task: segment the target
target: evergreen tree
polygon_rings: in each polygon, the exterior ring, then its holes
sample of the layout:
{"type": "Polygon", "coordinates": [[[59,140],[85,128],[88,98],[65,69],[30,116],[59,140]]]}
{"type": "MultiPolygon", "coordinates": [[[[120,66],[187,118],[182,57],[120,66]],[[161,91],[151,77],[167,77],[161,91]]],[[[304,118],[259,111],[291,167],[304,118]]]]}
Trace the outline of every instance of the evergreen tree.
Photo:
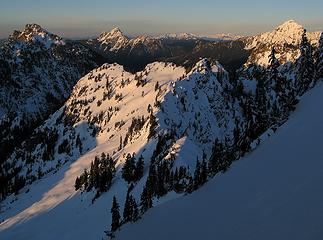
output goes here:
{"type": "Polygon", "coordinates": [[[121,135],[120,137],[120,141],[118,149],[119,152],[123,147],[123,140],[121,135]]]}
{"type": "Polygon", "coordinates": [[[150,192],[153,197],[154,195],[155,197],[158,186],[157,170],[154,164],[150,166],[148,175],[146,183],[146,186],[150,192]]]}
{"type": "Polygon", "coordinates": [[[81,180],[82,178],[81,182],[83,185],[83,191],[86,191],[88,189],[89,181],[88,173],[86,169],[84,169],[84,171],[82,175],[81,176],[81,180]]]}
{"type": "Polygon", "coordinates": [[[138,160],[136,164],[136,172],[135,170],[136,174],[135,174],[136,176],[136,181],[140,180],[142,178],[144,171],[144,159],[142,155],[141,155],[138,160]]]}
{"type": "Polygon", "coordinates": [[[255,135],[258,136],[261,134],[268,128],[269,124],[267,114],[268,116],[268,107],[269,101],[268,97],[269,89],[269,82],[265,75],[261,74],[257,79],[256,100],[256,105],[255,107],[253,103],[252,105],[252,109],[253,108],[256,114],[255,114],[257,125],[258,126],[254,126],[255,135]]]}
{"type": "Polygon", "coordinates": [[[148,209],[152,208],[153,204],[152,199],[153,197],[152,192],[147,185],[143,188],[143,190],[141,194],[140,203],[140,207],[141,213],[145,213],[148,209]]]}
{"type": "Polygon", "coordinates": [[[318,50],[316,51],[315,58],[315,81],[318,81],[319,79],[323,79],[323,35],[322,33],[319,42],[318,50]]]}
{"type": "Polygon", "coordinates": [[[194,186],[193,188],[194,190],[198,189],[198,186],[199,188],[201,181],[200,183],[200,179],[201,165],[199,159],[197,159],[195,169],[193,182],[194,186]]]}
{"type": "Polygon", "coordinates": [[[113,200],[111,211],[112,216],[111,227],[111,231],[114,232],[120,227],[120,220],[119,205],[115,196],[114,195],[113,200]]]}
{"type": "Polygon", "coordinates": [[[149,130],[148,139],[149,139],[155,136],[156,134],[156,129],[158,125],[156,118],[154,115],[152,110],[151,110],[149,119],[149,123],[150,127],[149,130]]]}
{"type": "Polygon", "coordinates": [[[132,213],[132,221],[134,222],[138,220],[139,218],[139,212],[137,203],[134,197],[132,195],[131,199],[132,213]]]}
{"type": "Polygon", "coordinates": [[[75,191],[79,190],[82,186],[81,180],[78,176],[75,181],[74,188],[75,186],[75,191]]]}
{"type": "Polygon", "coordinates": [[[208,167],[209,171],[212,174],[210,175],[215,174],[219,171],[220,171],[220,167],[221,161],[223,155],[223,151],[224,151],[222,143],[217,139],[216,139],[213,147],[212,154],[209,161],[208,167]]]}
{"type": "Polygon", "coordinates": [[[123,215],[123,222],[125,223],[131,221],[132,221],[133,212],[132,203],[132,196],[130,194],[129,188],[128,190],[124,206],[123,215]]]}
{"type": "Polygon", "coordinates": [[[208,173],[207,164],[205,160],[204,158],[201,164],[200,173],[200,185],[204,185],[207,181],[208,173]]]}
{"type": "Polygon", "coordinates": [[[140,201],[140,207],[141,213],[144,213],[145,212],[153,206],[153,197],[157,188],[156,184],[157,180],[157,176],[156,169],[154,165],[151,165],[149,171],[148,177],[147,178],[146,183],[141,194],[140,201]]]}
{"type": "Polygon", "coordinates": [[[135,181],[135,174],[136,168],[134,156],[129,153],[128,153],[126,157],[126,159],[124,165],[122,169],[122,176],[125,181],[129,183],[128,184],[133,181],[135,181]]]}
{"type": "Polygon", "coordinates": [[[156,177],[154,182],[155,184],[154,190],[155,194],[158,198],[163,196],[167,194],[169,188],[170,188],[169,184],[170,174],[170,170],[167,162],[165,161],[161,161],[157,166],[156,177]]]}
{"type": "Polygon", "coordinates": [[[155,85],[155,90],[156,92],[159,88],[159,85],[158,80],[155,85]]]}
{"type": "Polygon", "coordinates": [[[311,86],[313,81],[314,67],[314,65],[312,47],[308,39],[306,34],[306,30],[304,29],[301,40],[300,47],[300,52],[301,54],[299,59],[298,60],[298,71],[297,82],[298,86],[297,87],[298,93],[299,95],[303,95],[311,86]]]}
{"type": "Polygon", "coordinates": [[[76,140],[76,146],[78,146],[80,154],[82,154],[83,150],[83,145],[81,139],[80,140],[80,136],[78,133],[76,140]]]}
{"type": "Polygon", "coordinates": [[[130,193],[134,186],[131,184],[128,189],[125,202],[123,216],[123,222],[128,222],[132,221],[133,222],[138,220],[139,216],[139,212],[136,200],[135,199],[130,193]]]}
{"type": "Polygon", "coordinates": [[[276,89],[279,86],[277,86],[279,74],[278,76],[278,68],[280,65],[279,61],[278,60],[275,55],[277,53],[274,47],[272,47],[271,53],[269,56],[268,74],[268,79],[269,83],[268,83],[270,88],[276,89]]]}
{"type": "Polygon", "coordinates": [[[112,180],[114,176],[116,171],[115,167],[115,163],[112,158],[111,159],[109,155],[102,154],[101,156],[99,170],[99,188],[100,192],[106,192],[110,187],[112,183],[112,180]]]}

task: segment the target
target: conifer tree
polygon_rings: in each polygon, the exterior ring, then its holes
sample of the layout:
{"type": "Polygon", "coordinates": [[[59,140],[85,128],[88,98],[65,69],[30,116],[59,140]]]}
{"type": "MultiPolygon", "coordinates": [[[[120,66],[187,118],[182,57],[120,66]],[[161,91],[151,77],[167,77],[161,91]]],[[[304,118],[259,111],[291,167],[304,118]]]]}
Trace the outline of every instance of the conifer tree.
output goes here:
{"type": "Polygon", "coordinates": [[[132,221],[134,222],[138,220],[139,216],[139,212],[137,203],[134,197],[132,196],[131,197],[132,214],[132,221]]]}
{"type": "Polygon", "coordinates": [[[212,150],[212,154],[209,161],[208,168],[210,173],[212,174],[216,174],[219,170],[220,163],[223,153],[223,147],[219,140],[217,139],[216,139],[212,150]]]}
{"type": "Polygon", "coordinates": [[[155,85],[155,90],[156,92],[159,88],[159,85],[158,80],[155,85]]]}
{"type": "Polygon", "coordinates": [[[304,29],[301,40],[300,47],[300,52],[301,54],[299,59],[298,60],[298,73],[297,80],[298,88],[297,86],[298,93],[299,95],[303,95],[311,86],[313,79],[314,69],[314,65],[312,47],[308,39],[306,34],[306,30],[304,29]]]}
{"type": "Polygon", "coordinates": [[[130,193],[129,189],[126,196],[125,205],[124,203],[123,218],[123,222],[128,222],[132,220],[133,213],[132,204],[132,198],[130,194],[130,193]]]}
{"type": "Polygon", "coordinates": [[[75,186],[74,184],[75,190],[76,191],[80,189],[82,185],[80,180],[81,180],[78,176],[75,181],[75,186]]]}
{"type": "Polygon", "coordinates": [[[200,185],[200,179],[201,165],[199,159],[197,159],[195,169],[193,183],[194,181],[194,190],[198,189],[198,188],[200,185]]]}
{"type": "Polygon", "coordinates": [[[269,83],[268,83],[270,88],[275,88],[277,87],[278,77],[278,68],[280,65],[278,60],[275,55],[277,53],[274,47],[272,47],[271,53],[269,56],[268,74],[269,75],[268,78],[269,83]]]}
{"type": "Polygon", "coordinates": [[[320,37],[318,49],[316,52],[315,57],[315,81],[318,81],[319,79],[323,79],[323,32],[320,37]]]}
{"type": "Polygon", "coordinates": [[[120,220],[119,205],[115,196],[114,195],[113,200],[111,211],[112,216],[111,227],[111,231],[114,232],[120,227],[120,220]]]}
{"type": "Polygon", "coordinates": [[[86,169],[84,169],[84,171],[82,175],[81,176],[82,181],[81,179],[81,181],[83,185],[83,191],[86,191],[88,189],[89,181],[88,173],[86,169]]]}
{"type": "Polygon", "coordinates": [[[132,156],[129,152],[126,157],[125,163],[122,169],[122,176],[127,183],[128,181],[128,184],[133,181],[135,180],[135,172],[136,168],[135,164],[134,155],[132,156]]]}
{"type": "Polygon", "coordinates": [[[123,140],[121,135],[120,137],[120,141],[118,149],[120,151],[123,147],[123,140]]]}
{"type": "Polygon", "coordinates": [[[145,213],[148,209],[152,208],[153,204],[152,200],[152,196],[153,198],[151,190],[147,187],[147,183],[143,190],[141,194],[140,203],[140,209],[141,213],[145,213]]]}
{"type": "Polygon", "coordinates": [[[155,136],[156,132],[156,129],[158,124],[152,110],[151,109],[149,120],[150,127],[149,130],[148,139],[149,139],[155,136]]]}
{"type": "Polygon", "coordinates": [[[200,173],[200,185],[204,185],[207,181],[208,173],[207,164],[205,160],[204,158],[201,164],[200,173]]]}
{"type": "Polygon", "coordinates": [[[261,134],[267,129],[269,124],[268,121],[267,115],[268,107],[267,107],[269,102],[268,99],[269,87],[269,83],[264,74],[261,74],[258,78],[257,84],[256,95],[256,106],[252,106],[255,110],[256,114],[255,113],[256,121],[259,124],[254,128],[255,134],[257,136],[261,134]]]}
{"type": "Polygon", "coordinates": [[[136,171],[135,169],[136,175],[135,173],[136,177],[135,176],[137,182],[139,180],[142,178],[144,171],[144,159],[142,155],[141,155],[138,160],[136,164],[136,171]]]}
{"type": "Polygon", "coordinates": [[[156,178],[154,190],[155,194],[158,198],[163,196],[168,193],[169,183],[170,170],[168,165],[166,161],[162,161],[157,165],[156,178]]]}

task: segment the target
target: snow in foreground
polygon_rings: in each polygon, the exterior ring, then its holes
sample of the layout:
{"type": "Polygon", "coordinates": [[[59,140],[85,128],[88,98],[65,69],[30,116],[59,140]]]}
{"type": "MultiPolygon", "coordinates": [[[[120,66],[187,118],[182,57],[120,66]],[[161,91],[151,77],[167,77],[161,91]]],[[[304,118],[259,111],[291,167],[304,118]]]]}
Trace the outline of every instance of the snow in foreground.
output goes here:
{"type": "Polygon", "coordinates": [[[233,164],[232,168],[226,173],[217,177],[202,188],[190,196],[177,199],[158,206],[147,213],[144,218],[135,224],[128,224],[117,234],[117,239],[139,239],[143,240],[174,239],[249,239],[261,240],[284,239],[322,239],[323,233],[322,221],[323,211],[323,115],[322,107],[323,97],[323,85],[322,84],[304,96],[300,103],[288,122],[284,125],[268,140],[247,157],[233,164]]]}

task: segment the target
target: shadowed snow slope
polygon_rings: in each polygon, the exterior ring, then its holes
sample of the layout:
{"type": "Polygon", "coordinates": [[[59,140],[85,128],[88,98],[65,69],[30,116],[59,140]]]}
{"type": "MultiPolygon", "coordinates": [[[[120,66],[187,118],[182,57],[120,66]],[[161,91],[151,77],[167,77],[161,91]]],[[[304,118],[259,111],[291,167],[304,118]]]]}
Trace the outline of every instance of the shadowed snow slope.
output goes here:
{"type": "Polygon", "coordinates": [[[235,163],[228,172],[217,177],[192,195],[171,201],[157,207],[148,212],[138,224],[126,225],[117,236],[117,239],[152,239],[156,240],[161,239],[227,239],[263,239],[321,239],[323,235],[322,221],[323,213],[323,119],[322,105],[323,97],[323,85],[321,84],[305,96],[288,122],[279,129],[276,134],[249,155],[240,161],[235,163]]]}

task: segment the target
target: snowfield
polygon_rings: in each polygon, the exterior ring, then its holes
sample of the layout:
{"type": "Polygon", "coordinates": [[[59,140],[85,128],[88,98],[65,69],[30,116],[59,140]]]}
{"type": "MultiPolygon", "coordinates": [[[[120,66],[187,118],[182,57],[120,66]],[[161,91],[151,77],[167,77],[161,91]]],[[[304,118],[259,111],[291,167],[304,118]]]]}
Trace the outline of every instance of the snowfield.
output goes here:
{"type": "Polygon", "coordinates": [[[313,240],[322,239],[323,233],[322,221],[323,211],[323,123],[322,100],[323,85],[321,84],[304,96],[289,120],[268,140],[261,145],[253,152],[239,161],[233,164],[231,169],[226,173],[216,177],[199,190],[191,195],[165,203],[154,208],[146,213],[143,219],[135,224],[128,224],[118,233],[117,238],[122,240],[139,239],[145,240],[174,239],[205,239],[218,239],[222,240],[239,239],[257,240],[288,239],[313,240]]]}

